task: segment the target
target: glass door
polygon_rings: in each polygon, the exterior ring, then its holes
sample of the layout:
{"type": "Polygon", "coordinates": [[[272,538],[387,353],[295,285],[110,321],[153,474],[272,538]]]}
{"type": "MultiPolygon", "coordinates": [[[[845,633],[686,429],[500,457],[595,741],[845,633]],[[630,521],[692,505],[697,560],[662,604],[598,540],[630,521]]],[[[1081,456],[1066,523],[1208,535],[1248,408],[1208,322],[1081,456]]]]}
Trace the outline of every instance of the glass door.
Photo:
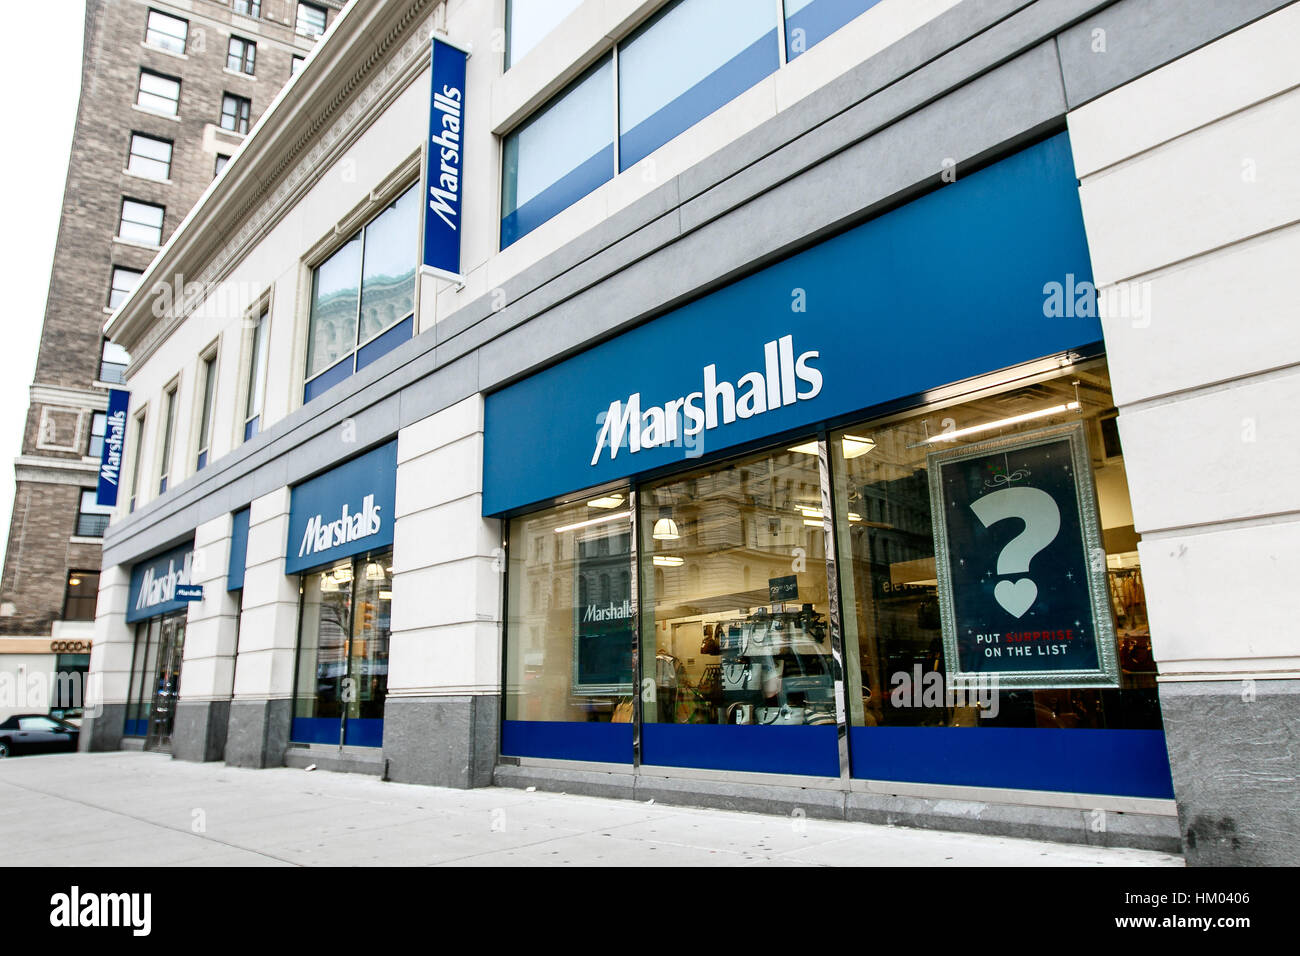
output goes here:
{"type": "Polygon", "coordinates": [[[146,750],[170,751],[176,706],[178,702],[186,625],[186,616],[184,612],[163,617],[161,622],[146,741],[146,750]]]}
{"type": "Polygon", "coordinates": [[[387,683],[392,579],[391,552],[342,562],[324,570],[304,575],[296,686],[291,738],[292,742],[360,746],[381,746],[387,683]]]}

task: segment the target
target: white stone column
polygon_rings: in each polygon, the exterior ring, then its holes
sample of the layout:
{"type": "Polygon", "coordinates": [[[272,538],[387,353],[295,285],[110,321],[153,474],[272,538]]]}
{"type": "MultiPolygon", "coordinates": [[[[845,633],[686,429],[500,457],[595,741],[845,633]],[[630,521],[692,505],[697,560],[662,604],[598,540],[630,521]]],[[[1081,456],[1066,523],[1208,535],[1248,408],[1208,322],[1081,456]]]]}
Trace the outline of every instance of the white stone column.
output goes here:
{"type": "Polygon", "coordinates": [[[239,607],[237,599],[226,591],[232,524],[232,517],[227,513],[196,528],[191,583],[204,587],[204,600],[191,603],[188,609],[181,687],[181,701],[206,701],[229,700],[232,695],[239,607]]]}
{"type": "Polygon", "coordinates": [[[496,754],[499,715],[501,648],[501,603],[504,566],[499,522],[482,518],[483,397],[474,395],[399,432],[391,644],[384,746],[391,779],[451,786],[479,786],[489,782],[496,754]]]}
{"type": "Polygon", "coordinates": [[[131,568],[124,565],[105,566],[101,571],[87,694],[88,713],[83,721],[82,750],[118,750],[123,734],[129,692],[135,640],[135,626],[126,623],[131,568]]]}
{"type": "Polygon", "coordinates": [[[232,527],[232,515],[226,514],[200,525],[196,530],[190,584],[203,586],[204,598],[188,606],[180,694],[172,737],[173,755],[180,759],[203,761],[221,759],[224,754],[235,663],[238,603],[226,590],[232,527]]]}
{"type": "Polygon", "coordinates": [[[1295,793],[1300,781],[1300,642],[1296,635],[1300,596],[1300,337],[1293,277],[1300,250],[1300,92],[1294,88],[1293,49],[1300,32],[1300,7],[1291,5],[1081,107],[1069,121],[1137,532],[1168,751],[1188,859],[1190,863],[1276,865],[1300,862],[1295,839],[1295,793]]]}
{"type": "Polygon", "coordinates": [[[228,763],[240,766],[275,766],[281,763],[288,738],[293,688],[299,600],[298,577],[287,577],[284,570],[290,505],[290,488],[284,487],[251,502],[243,596],[232,700],[225,755],[228,763]]]}

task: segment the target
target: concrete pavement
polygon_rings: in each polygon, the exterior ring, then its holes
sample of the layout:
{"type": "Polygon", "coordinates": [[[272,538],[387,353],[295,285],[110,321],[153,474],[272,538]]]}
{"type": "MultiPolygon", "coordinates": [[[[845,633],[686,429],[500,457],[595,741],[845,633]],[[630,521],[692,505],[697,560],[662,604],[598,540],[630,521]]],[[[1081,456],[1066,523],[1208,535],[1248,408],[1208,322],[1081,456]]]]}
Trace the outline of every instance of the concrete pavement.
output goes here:
{"type": "Polygon", "coordinates": [[[0,761],[0,865],[276,866],[349,865],[670,865],[674,866],[843,865],[1182,866],[1182,857],[1147,851],[1077,846],[995,837],[699,809],[500,788],[463,791],[382,782],[374,777],[284,768],[252,770],[175,761],[164,755],[123,752],[22,757],[0,761]]]}

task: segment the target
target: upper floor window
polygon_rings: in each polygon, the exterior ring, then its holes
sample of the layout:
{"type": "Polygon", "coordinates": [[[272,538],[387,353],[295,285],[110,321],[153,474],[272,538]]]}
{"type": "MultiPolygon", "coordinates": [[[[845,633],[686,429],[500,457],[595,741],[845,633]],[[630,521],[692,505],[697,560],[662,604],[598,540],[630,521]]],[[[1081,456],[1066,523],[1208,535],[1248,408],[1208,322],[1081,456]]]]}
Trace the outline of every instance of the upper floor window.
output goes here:
{"type": "Polygon", "coordinates": [[[780,63],[775,5],[742,0],[678,0],[653,18],[619,46],[619,172],[625,170],[778,69],[780,63]]]}
{"type": "Polygon", "coordinates": [[[614,76],[612,57],[606,57],[552,100],[542,111],[506,137],[503,152],[504,159],[501,241],[503,249],[614,176],[613,92],[614,76]]]}
{"type": "Polygon", "coordinates": [[[97,492],[93,489],[83,489],[80,493],[79,506],[75,531],[75,535],[79,537],[102,537],[109,523],[113,508],[106,506],[102,506],[97,503],[97,492]]]}
{"type": "Polygon", "coordinates": [[[68,575],[63,616],[64,621],[91,621],[95,620],[100,575],[98,571],[85,571],[71,570],[68,575]]]}
{"type": "Polygon", "coordinates": [[[308,401],[411,337],[413,333],[415,274],[418,263],[420,208],[418,187],[412,186],[314,271],[304,401],[308,401]]]}
{"type": "Polygon", "coordinates": [[[103,412],[94,412],[92,418],[91,431],[87,449],[87,456],[96,459],[102,458],[104,440],[106,433],[106,425],[107,415],[103,412]]]}
{"type": "Polygon", "coordinates": [[[226,93],[223,97],[222,109],[220,123],[221,128],[241,134],[247,134],[250,124],[251,102],[248,98],[226,93]]]}
{"type": "Polygon", "coordinates": [[[244,440],[248,441],[259,432],[263,407],[266,378],[269,324],[269,314],[264,308],[260,313],[255,325],[250,331],[248,375],[246,386],[244,416],[244,440]]]}
{"type": "MultiPolygon", "coordinates": [[[[787,0],[777,4],[747,0],[673,0],[618,45],[613,55],[597,64],[504,138],[500,248],[504,248],[647,156],[779,69],[784,59],[791,59],[880,2],[876,0],[787,0]],[[779,40],[783,18],[785,29],[785,58],[779,40]]],[[[507,0],[506,67],[518,60],[577,5],[567,0],[507,0]]]]}
{"type": "Polygon", "coordinates": [[[305,57],[294,54],[291,59],[291,76],[296,76],[302,69],[305,63],[305,57]]]}
{"type": "Polygon", "coordinates": [[[784,0],[786,51],[787,60],[793,60],[802,53],[878,3],[880,0],[784,0]]]}
{"type": "Polygon", "coordinates": [[[215,351],[202,359],[201,386],[202,390],[201,417],[199,428],[199,450],[197,455],[196,470],[202,470],[208,462],[213,419],[215,407],[216,366],[217,356],[215,351]]]}
{"type": "Polygon", "coordinates": [[[127,171],[136,175],[165,182],[170,179],[173,148],[172,142],[139,133],[131,133],[127,171]]]}
{"type": "Polygon", "coordinates": [[[172,53],[181,54],[185,53],[188,30],[188,21],[156,10],[151,9],[148,13],[145,43],[149,45],[172,53]]]}
{"type": "Polygon", "coordinates": [[[231,157],[223,154],[217,154],[214,166],[214,177],[219,176],[229,162],[231,157]]]}
{"type": "Polygon", "coordinates": [[[118,235],[119,239],[156,247],[162,245],[165,207],[154,204],[123,198],[118,235]]]}
{"type": "Polygon", "coordinates": [[[122,384],[125,380],[125,373],[130,361],[130,356],[120,345],[104,340],[102,349],[99,376],[99,381],[108,384],[122,384]]]}
{"type": "Polygon", "coordinates": [[[166,393],[164,399],[164,414],[163,427],[162,458],[160,466],[159,491],[160,495],[167,491],[175,431],[175,424],[178,386],[174,385],[166,393]]]}
{"type": "Polygon", "coordinates": [[[139,495],[141,467],[143,459],[142,448],[146,433],[147,413],[141,412],[136,418],[132,472],[128,510],[129,514],[135,511],[139,495]]]}
{"type": "Polygon", "coordinates": [[[508,70],[549,33],[566,17],[581,4],[582,0],[506,0],[506,45],[504,69],[508,70]]]}
{"type": "Polygon", "coordinates": [[[232,0],[232,9],[234,13],[256,18],[260,18],[261,14],[261,4],[260,0],[232,0]]]}
{"type": "Polygon", "coordinates": [[[232,35],[229,41],[226,68],[231,71],[251,75],[255,74],[256,42],[232,35]]]}
{"type": "Polygon", "coordinates": [[[136,105],[143,109],[166,115],[177,115],[179,110],[179,102],[181,90],[181,81],[176,78],[141,69],[136,105]]]}
{"type": "Polygon", "coordinates": [[[299,35],[308,36],[319,36],[325,32],[327,23],[327,9],[309,3],[299,2],[297,6],[296,31],[299,35]]]}
{"type": "MultiPolygon", "coordinates": [[[[109,309],[115,310],[127,299],[137,286],[142,275],[141,271],[118,266],[114,266],[112,272],[111,286],[108,304],[109,309]]],[[[111,381],[101,377],[101,381],[111,381]]]]}

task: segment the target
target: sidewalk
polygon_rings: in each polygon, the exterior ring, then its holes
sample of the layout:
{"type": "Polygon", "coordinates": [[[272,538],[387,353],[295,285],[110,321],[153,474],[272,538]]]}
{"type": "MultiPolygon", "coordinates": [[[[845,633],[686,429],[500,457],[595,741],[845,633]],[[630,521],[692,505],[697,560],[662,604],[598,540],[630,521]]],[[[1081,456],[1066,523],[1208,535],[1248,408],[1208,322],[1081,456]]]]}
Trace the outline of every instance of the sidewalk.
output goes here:
{"type": "Polygon", "coordinates": [[[23,757],[0,761],[0,866],[185,865],[217,866],[306,865],[669,865],[673,866],[842,865],[1182,866],[1181,857],[1146,851],[1084,847],[1024,840],[668,806],[497,788],[461,791],[380,782],[376,777],[288,769],[248,770],[175,761],[164,755],[125,752],[23,757]]]}

